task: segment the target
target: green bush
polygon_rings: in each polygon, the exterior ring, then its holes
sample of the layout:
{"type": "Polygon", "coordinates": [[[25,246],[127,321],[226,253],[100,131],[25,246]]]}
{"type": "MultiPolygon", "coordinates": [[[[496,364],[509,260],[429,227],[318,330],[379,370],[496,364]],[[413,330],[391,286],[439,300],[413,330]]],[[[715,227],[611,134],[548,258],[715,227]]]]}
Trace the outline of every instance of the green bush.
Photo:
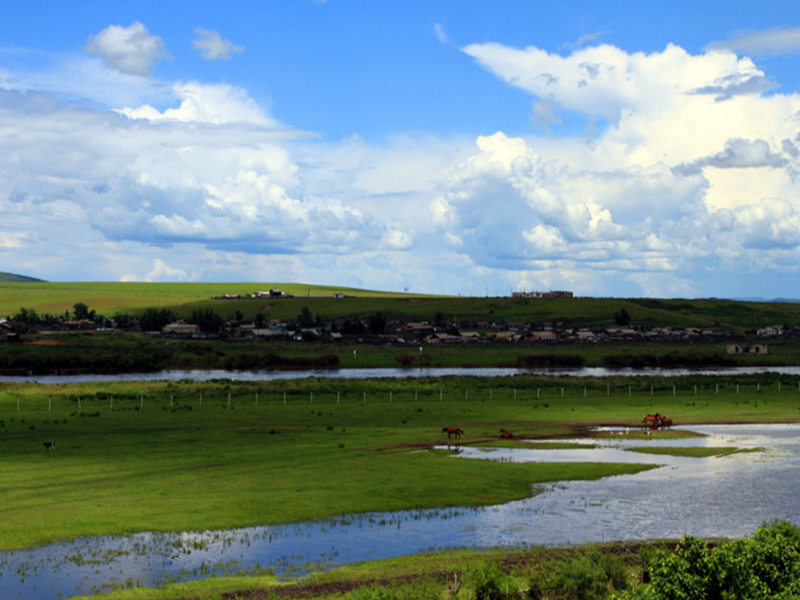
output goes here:
{"type": "Polygon", "coordinates": [[[625,580],[624,566],[619,558],[609,554],[607,558],[599,552],[595,550],[586,555],[567,562],[560,569],[555,581],[556,588],[566,600],[602,600],[610,594],[609,583],[611,579],[609,571],[613,573],[614,579],[619,578],[619,568],[622,572],[621,581],[624,587],[625,580]]]}
{"type": "Polygon", "coordinates": [[[770,525],[759,528],[752,537],[723,543],[711,550],[704,541],[686,535],[673,552],[661,552],[651,573],[651,585],[644,597],[653,600],[758,600],[772,598],[796,598],[800,592],[800,529],[786,522],[777,521],[770,525]]]}
{"type": "Polygon", "coordinates": [[[481,564],[466,574],[465,581],[473,588],[475,600],[505,600],[515,597],[516,593],[516,580],[512,576],[504,574],[498,562],[492,561],[481,564]]]}

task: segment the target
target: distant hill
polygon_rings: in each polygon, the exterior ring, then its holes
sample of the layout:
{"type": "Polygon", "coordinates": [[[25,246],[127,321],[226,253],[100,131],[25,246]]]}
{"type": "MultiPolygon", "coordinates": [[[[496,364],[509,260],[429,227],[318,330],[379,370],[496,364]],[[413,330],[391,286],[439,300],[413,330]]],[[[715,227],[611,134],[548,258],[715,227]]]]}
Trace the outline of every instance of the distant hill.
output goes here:
{"type": "Polygon", "coordinates": [[[44,282],[44,280],[34,278],[21,275],[3,272],[0,272],[0,283],[7,283],[11,282],[15,283],[24,282],[44,282]]]}

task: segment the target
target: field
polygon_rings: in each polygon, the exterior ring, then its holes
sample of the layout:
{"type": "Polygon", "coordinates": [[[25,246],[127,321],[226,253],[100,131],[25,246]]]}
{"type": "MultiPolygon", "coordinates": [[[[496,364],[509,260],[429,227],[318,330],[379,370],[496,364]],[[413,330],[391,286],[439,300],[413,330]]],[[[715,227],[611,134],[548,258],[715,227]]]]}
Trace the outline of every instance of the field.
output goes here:
{"type": "MultiPolygon", "coordinates": [[[[499,427],[515,432],[515,439],[502,441],[506,446],[569,436],[587,436],[591,425],[638,425],[644,414],[659,411],[679,423],[795,421],[800,417],[800,378],[765,374],[758,377],[604,378],[533,377],[495,378],[452,377],[409,380],[343,380],[311,379],[275,382],[235,382],[230,380],[68,385],[4,384],[0,394],[0,549],[22,548],[82,535],[121,534],[146,530],[200,530],[302,521],[340,514],[418,508],[486,505],[528,497],[533,483],[567,479],[589,479],[647,468],[640,465],[586,464],[522,464],[451,460],[447,451],[433,449],[447,441],[441,427],[457,426],[466,431],[459,444],[497,443],[499,427]],[[42,447],[45,442],[56,442],[53,452],[42,447]]],[[[216,589],[246,589],[267,584],[269,579],[208,581],[175,588],[191,590],[191,597],[214,597],[216,589]]],[[[667,430],[653,435],[677,435],[667,430]]]]}
{"type": "Polygon", "coordinates": [[[284,523],[351,512],[444,506],[484,505],[528,496],[531,482],[597,477],[631,468],[622,466],[489,464],[449,460],[440,452],[415,452],[443,442],[442,426],[458,426],[467,431],[461,443],[474,444],[496,439],[499,427],[514,431],[518,437],[539,439],[578,433],[591,424],[637,425],[645,414],[658,410],[679,422],[795,420],[800,414],[800,395],[797,380],[784,379],[780,393],[774,380],[743,382],[737,395],[733,380],[725,381],[719,394],[710,378],[595,381],[518,377],[511,379],[450,378],[413,380],[346,381],[317,379],[266,383],[237,383],[233,381],[47,386],[31,384],[5,385],[0,393],[0,488],[4,502],[0,509],[0,549],[19,548],[84,534],[233,527],[261,523],[284,523]],[[56,452],[43,451],[43,442],[57,442],[56,452]]]}
{"type": "Polygon", "coordinates": [[[614,325],[614,315],[623,309],[629,313],[633,324],[642,327],[670,326],[678,328],[693,327],[740,333],[775,324],[800,325],[800,304],[789,302],[751,302],[713,299],[673,300],[605,298],[543,299],[515,299],[508,297],[485,297],[435,296],[288,283],[216,283],[24,282],[0,282],[0,315],[13,315],[23,307],[41,314],[63,315],[79,302],[106,316],[125,314],[136,315],[148,308],[169,308],[182,317],[188,317],[196,308],[209,308],[226,318],[239,312],[248,320],[260,313],[269,319],[292,320],[305,308],[325,319],[368,316],[380,312],[389,319],[433,322],[438,314],[445,321],[482,320],[501,323],[519,321],[568,320],[576,326],[599,327],[614,325]],[[248,296],[257,291],[267,291],[275,286],[295,297],[278,299],[213,300],[227,294],[248,296]],[[346,298],[334,299],[333,293],[346,294],[346,298]]]}

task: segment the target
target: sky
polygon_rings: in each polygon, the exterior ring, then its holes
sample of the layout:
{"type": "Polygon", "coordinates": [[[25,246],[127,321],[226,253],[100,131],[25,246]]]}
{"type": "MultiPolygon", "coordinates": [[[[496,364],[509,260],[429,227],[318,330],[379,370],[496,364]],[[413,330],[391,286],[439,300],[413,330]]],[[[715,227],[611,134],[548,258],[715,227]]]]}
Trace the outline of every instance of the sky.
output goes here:
{"type": "Polygon", "coordinates": [[[28,0],[0,4],[0,270],[55,281],[291,282],[463,296],[508,296],[514,291],[568,290],[581,297],[800,298],[800,2],[763,0],[757,6],[737,0],[695,2],[479,0],[274,0],[183,3],[166,0],[129,2],[28,0]]]}

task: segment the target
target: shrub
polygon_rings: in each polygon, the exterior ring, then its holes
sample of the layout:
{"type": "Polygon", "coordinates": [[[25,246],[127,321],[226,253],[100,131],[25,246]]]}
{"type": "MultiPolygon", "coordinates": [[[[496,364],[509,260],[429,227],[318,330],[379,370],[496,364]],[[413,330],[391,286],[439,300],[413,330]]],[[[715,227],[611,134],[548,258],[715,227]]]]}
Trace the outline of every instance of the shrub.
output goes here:
{"type": "Polygon", "coordinates": [[[602,556],[599,552],[594,551],[588,555],[566,562],[560,569],[555,581],[556,588],[560,591],[566,600],[601,600],[609,596],[609,579],[604,568],[601,564],[602,556]]]}

